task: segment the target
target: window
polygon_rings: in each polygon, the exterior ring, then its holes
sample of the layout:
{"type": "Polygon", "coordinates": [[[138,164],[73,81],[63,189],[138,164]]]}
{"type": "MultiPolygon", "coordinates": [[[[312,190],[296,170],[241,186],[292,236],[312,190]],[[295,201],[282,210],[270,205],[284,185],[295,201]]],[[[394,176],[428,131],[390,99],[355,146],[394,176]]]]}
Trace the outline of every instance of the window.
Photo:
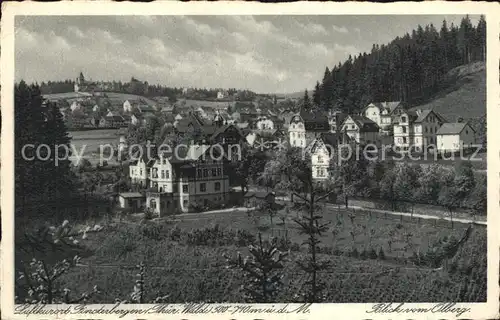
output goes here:
{"type": "Polygon", "coordinates": [[[163,193],[163,188],[161,186],[159,189],[160,194],[162,191],[163,193]]]}
{"type": "Polygon", "coordinates": [[[318,161],[317,159],[318,163],[323,163],[323,159],[321,155],[318,155],[318,161]]]}
{"type": "Polygon", "coordinates": [[[402,133],[407,133],[407,128],[404,126],[402,126],[402,133]]]}
{"type": "Polygon", "coordinates": [[[140,172],[141,177],[143,174],[143,169],[141,167],[140,172]]]}
{"type": "Polygon", "coordinates": [[[295,125],[293,123],[292,125],[292,129],[295,129],[295,125]]]}
{"type": "Polygon", "coordinates": [[[212,168],[211,173],[212,171],[212,176],[215,176],[213,177],[217,176],[217,173],[216,168],[212,168]]]}
{"type": "Polygon", "coordinates": [[[163,164],[167,164],[167,158],[163,158],[163,164]]]}
{"type": "Polygon", "coordinates": [[[376,112],[373,112],[374,117],[376,114],[376,112]]]}
{"type": "Polygon", "coordinates": [[[164,179],[165,177],[165,171],[163,170],[161,170],[161,178],[164,179]]]}
{"type": "Polygon", "coordinates": [[[158,172],[156,168],[154,170],[153,168],[152,177],[154,178],[158,178],[158,172]]]}
{"type": "Polygon", "coordinates": [[[206,183],[200,183],[200,191],[202,192],[206,192],[206,183]]]}
{"type": "Polygon", "coordinates": [[[468,134],[468,130],[464,131],[467,133],[465,134],[468,134]]]}
{"type": "Polygon", "coordinates": [[[165,175],[168,180],[169,177],[169,170],[165,170],[165,175]]]}
{"type": "Polygon", "coordinates": [[[182,190],[183,188],[183,193],[188,193],[189,192],[188,189],[188,185],[183,185],[182,190]]]}
{"type": "Polygon", "coordinates": [[[407,138],[405,137],[403,137],[403,143],[406,144],[407,142],[407,138]]]}
{"type": "Polygon", "coordinates": [[[217,176],[221,176],[222,174],[222,170],[219,166],[219,168],[217,168],[217,176]]]}
{"type": "Polygon", "coordinates": [[[404,115],[402,118],[401,116],[401,120],[404,124],[406,122],[406,118],[404,115]]]}
{"type": "Polygon", "coordinates": [[[155,199],[151,199],[150,202],[150,208],[156,209],[156,201],[155,199]]]}
{"type": "Polygon", "coordinates": [[[207,177],[208,175],[208,169],[203,169],[203,177],[207,177]]]}
{"type": "Polygon", "coordinates": [[[198,177],[202,177],[202,169],[197,169],[197,175],[198,177]]]}
{"type": "Polygon", "coordinates": [[[183,206],[185,209],[188,205],[188,202],[189,201],[185,200],[183,202],[183,206]]]}
{"type": "Polygon", "coordinates": [[[428,131],[428,128],[426,126],[425,128],[425,133],[429,132],[428,131]]]}
{"type": "Polygon", "coordinates": [[[215,191],[220,191],[221,187],[221,186],[220,182],[215,182],[215,191]]]}
{"type": "Polygon", "coordinates": [[[355,125],[351,125],[351,129],[355,129],[355,125]]]}

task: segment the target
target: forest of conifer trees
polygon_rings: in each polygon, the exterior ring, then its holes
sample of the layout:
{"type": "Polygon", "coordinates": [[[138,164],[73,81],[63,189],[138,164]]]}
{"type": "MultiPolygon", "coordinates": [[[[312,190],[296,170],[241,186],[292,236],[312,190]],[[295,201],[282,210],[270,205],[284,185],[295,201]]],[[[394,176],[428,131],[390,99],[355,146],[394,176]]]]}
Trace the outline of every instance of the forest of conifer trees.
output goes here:
{"type": "Polygon", "coordinates": [[[486,60],[486,22],[484,16],[480,17],[478,24],[474,27],[468,15],[461,20],[459,27],[444,21],[439,31],[431,24],[424,27],[419,25],[416,30],[395,39],[387,45],[373,45],[371,52],[361,54],[355,57],[350,56],[346,61],[335,66],[331,70],[327,67],[322,80],[317,82],[313,95],[312,101],[318,106],[324,109],[336,108],[348,113],[355,112],[369,103],[375,101],[402,101],[408,106],[424,102],[429,99],[444,86],[444,77],[448,71],[458,66],[473,62],[486,60]]]}

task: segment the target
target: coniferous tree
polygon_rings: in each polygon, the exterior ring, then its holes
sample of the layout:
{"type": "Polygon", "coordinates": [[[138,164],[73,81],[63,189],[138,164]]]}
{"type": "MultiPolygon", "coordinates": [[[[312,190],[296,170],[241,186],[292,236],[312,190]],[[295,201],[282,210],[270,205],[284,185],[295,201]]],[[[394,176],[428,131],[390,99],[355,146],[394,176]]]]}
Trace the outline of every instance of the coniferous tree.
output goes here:
{"type": "Polygon", "coordinates": [[[304,111],[310,111],[312,107],[312,105],[309,97],[308,92],[306,89],[304,95],[302,105],[302,107],[304,111]]]}
{"type": "Polygon", "coordinates": [[[319,82],[317,82],[313,92],[313,104],[315,108],[319,108],[321,104],[321,91],[319,82]]]}

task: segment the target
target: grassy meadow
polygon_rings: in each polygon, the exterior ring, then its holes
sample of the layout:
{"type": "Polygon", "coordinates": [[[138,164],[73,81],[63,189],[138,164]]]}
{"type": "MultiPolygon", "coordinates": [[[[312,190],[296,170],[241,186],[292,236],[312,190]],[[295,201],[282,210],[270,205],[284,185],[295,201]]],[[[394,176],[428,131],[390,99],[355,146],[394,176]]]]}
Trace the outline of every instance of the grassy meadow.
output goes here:
{"type": "MultiPolygon", "coordinates": [[[[130,218],[101,222],[105,227],[103,231],[93,234],[85,241],[86,251],[81,253],[82,259],[79,265],[62,277],[61,285],[77,293],[96,286],[107,289],[94,296],[92,301],[112,303],[117,299],[127,299],[134,288],[138,263],[146,263],[146,295],[148,301],[159,295],[168,295],[167,301],[171,303],[192,302],[240,302],[245,301],[240,289],[246,280],[238,270],[227,268],[226,256],[235,257],[239,252],[246,257],[248,244],[254,243],[256,235],[260,232],[265,242],[276,236],[279,250],[291,251],[284,269],[284,285],[277,299],[282,302],[298,301],[307,278],[296,262],[308,255],[308,247],[302,244],[304,238],[293,220],[299,213],[292,210],[274,216],[272,224],[268,216],[257,213],[233,212],[180,215],[176,217],[149,221],[130,218]]],[[[437,220],[419,220],[363,211],[355,212],[330,207],[324,209],[323,218],[330,223],[330,229],[321,238],[319,258],[328,262],[329,267],[320,273],[326,287],[325,300],[329,302],[442,301],[484,301],[486,296],[486,227],[475,226],[469,239],[451,260],[452,268],[447,271],[413,263],[412,257],[418,252],[428,252],[434,243],[445,236],[460,238],[467,226],[457,223],[451,228],[450,222],[437,220]]],[[[20,252],[17,259],[29,258],[20,252]]],[[[65,254],[70,258],[75,252],[69,251],[65,254]]]]}

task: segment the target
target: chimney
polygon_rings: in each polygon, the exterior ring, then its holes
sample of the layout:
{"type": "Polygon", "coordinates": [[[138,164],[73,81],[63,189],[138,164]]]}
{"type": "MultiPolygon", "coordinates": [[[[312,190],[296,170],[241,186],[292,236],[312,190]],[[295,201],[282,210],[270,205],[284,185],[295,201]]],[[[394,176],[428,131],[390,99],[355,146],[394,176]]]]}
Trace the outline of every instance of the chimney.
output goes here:
{"type": "Polygon", "coordinates": [[[465,120],[461,117],[460,117],[457,119],[457,123],[461,123],[465,120]]]}

